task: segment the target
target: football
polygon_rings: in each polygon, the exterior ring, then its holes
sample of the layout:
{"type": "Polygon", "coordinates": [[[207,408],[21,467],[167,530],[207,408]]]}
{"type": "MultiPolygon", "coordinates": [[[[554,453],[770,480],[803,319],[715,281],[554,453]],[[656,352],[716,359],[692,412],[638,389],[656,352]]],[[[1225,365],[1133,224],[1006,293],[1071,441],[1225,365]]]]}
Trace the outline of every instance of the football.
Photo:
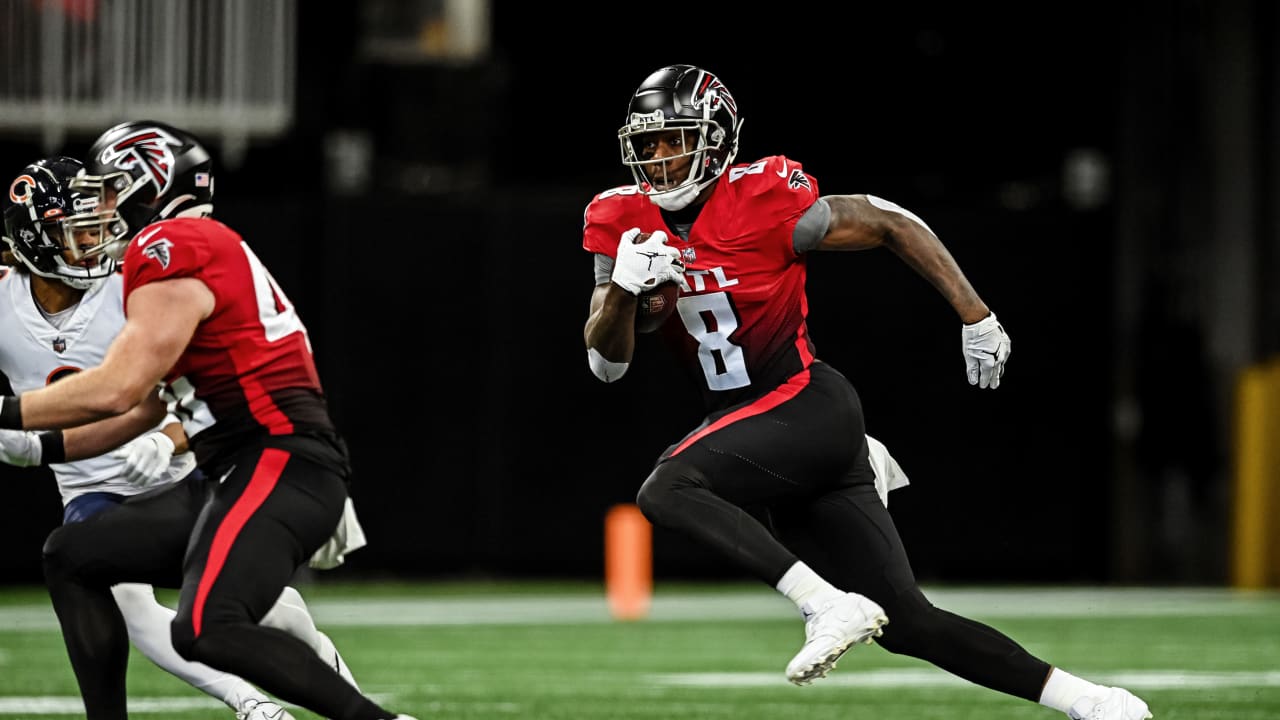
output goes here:
{"type": "Polygon", "coordinates": [[[673,313],[675,309],[679,291],[679,284],[670,281],[658,285],[654,289],[643,292],[638,297],[635,324],[635,330],[639,333],[650,333],[656,331],[673,313]]]}

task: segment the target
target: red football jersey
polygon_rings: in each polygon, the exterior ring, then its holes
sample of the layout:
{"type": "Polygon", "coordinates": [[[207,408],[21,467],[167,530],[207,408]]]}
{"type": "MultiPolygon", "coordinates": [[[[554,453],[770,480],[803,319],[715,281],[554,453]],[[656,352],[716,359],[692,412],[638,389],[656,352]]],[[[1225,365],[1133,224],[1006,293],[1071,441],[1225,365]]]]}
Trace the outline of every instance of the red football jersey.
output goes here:
{"type": "Polygon", "coordinates": [[[793,233],[796,223],[819,197],[817,181],[796,162],[783,156],[771,156],[753,163],[734,165],[718,179],[718,187],[701,209],[686,241],[666,225],[659,208],[638,192],[634,185],[611,189],[594,197],[584,213],[584,249],[615,258],[621,233],[635,226],[643,231],[664,230],[669,236],[668,244],[679,249],[686,268],[677,306],[678,322],[673,317],[660,330],[688,371],[699,381],[708,410],[722,408],[769,391],[812,363],[815,350],[807,332],[806,263],[794,250],[793,233]]]}
{"type": "Polygon", "coordinates": [[[165,379],[170,400],[175,402],[192,446],[202,465],[221,450],[236,447],[245,436],[285,435],[310,429],[333,431],[314,361],[308,334],[291,302],[239,234],[214,219],[176,218],[149,225],[131,241],[123,260],[125,300],[137,287],[156,281],[189,276],[201,280],[215,296],[215,310],[199,326],[184,352],[165,379]]]}

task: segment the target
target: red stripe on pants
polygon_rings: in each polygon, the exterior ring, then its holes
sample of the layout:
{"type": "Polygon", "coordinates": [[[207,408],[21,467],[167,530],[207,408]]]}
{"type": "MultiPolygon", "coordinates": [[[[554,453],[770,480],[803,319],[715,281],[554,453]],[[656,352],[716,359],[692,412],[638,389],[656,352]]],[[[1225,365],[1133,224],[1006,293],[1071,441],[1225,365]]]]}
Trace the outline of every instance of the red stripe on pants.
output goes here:
{"type": "Polygon", "coordinates": [[[251,516],[263,503],[274,488],[290,457],[288,452],[268,447],[263,453],[245,490],[233,505],[220,524],[213,538],[204,570],[199,582],[193,609],[193,620],[194,636],[198,638],[201,632],[204,606],[210,590],[225,564],[234,542],[251,516]]]}
{"type": "Polygon", "coordinates": [[[737,421],[769,411],[796,396],[809,383],[810,371],[806,369],[794,375],[786,382],[748,405],[728,414],[682,441],[670,456],[674,457],[688,447],[702,438],[737,421]]]}

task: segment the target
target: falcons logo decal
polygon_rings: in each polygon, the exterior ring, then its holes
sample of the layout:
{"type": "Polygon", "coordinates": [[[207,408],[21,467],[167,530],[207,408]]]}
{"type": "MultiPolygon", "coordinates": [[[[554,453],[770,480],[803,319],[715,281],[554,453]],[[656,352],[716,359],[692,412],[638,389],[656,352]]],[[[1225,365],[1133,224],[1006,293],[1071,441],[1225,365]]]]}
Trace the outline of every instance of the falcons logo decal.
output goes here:
{"type": "Polygon", "coordinates": [[[170,186],[174,179],[174,162],[173,148],[181,147],[182,143],[161,129],[153,127],[142,129],[128,135],[113,143],[102,151],[99,157],[101,163],[110,165],[132,174],[135,168],[141,168],[143,177],[155,186],[157,195],[163,194],[170,186]]]}
{"type": "Polygon", "coordinates": [[[788,185],[790,189],[795,190],[802,187],[808,189],[812,188],[811,187],[808,179],[802,171],[798,169],[793,169],[788,179],[788,185]]]}
{"type": "Polygon", "coordinates": [[[144,257],[151,258],[159,262],[163,269],[167,269],[171,261],[171,255],[170,250],[173,246],[172,242],[164,238],[160,238],[146,245],[141,252],[144,257]]]}
{"type": "Polygon", "coordinates": [[[736,120],[738,113],[736,102],[722,82],[714,75],[703,71],[691,96],[692,106],[698,108],[708,104],[713,114],[722,104],[736,120]]]}

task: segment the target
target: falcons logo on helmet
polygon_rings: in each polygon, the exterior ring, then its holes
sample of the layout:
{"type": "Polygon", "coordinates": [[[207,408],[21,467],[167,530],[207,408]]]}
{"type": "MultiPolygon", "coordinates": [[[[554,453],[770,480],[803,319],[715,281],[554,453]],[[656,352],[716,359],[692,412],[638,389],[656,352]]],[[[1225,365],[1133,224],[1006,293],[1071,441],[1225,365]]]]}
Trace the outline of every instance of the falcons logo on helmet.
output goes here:
{"type": "Polygon", "coordinates": [[[143,247],[141,253],[145,257],[154,259],[160,263],[163,269],[167,269],[171,261],[171,255],[170,250],[173,246],[172,242],[164,238],[160,238],[143,247]]]}
{"type": "Polygon", "coordinates": [[[736,120],[738,112],[736,102],[723,83],[713,74],[703,71],[699,78],[691,97],[693,107],[700,107],[704,104],[708,104],[712,112],[717,111],[722,104],[736,120]]]}
{"type": "Polygon", "coordinates": [[[173,148],[181,148],[182,142],[159,128],[152,127],[138,130],[113,143],[102,151],[99,158],[100,162],[131,173],[136,168],[141,168],[144,176],[155,186],[157,195],[163,194],[173,182],[175,162],[173,148]]]}

